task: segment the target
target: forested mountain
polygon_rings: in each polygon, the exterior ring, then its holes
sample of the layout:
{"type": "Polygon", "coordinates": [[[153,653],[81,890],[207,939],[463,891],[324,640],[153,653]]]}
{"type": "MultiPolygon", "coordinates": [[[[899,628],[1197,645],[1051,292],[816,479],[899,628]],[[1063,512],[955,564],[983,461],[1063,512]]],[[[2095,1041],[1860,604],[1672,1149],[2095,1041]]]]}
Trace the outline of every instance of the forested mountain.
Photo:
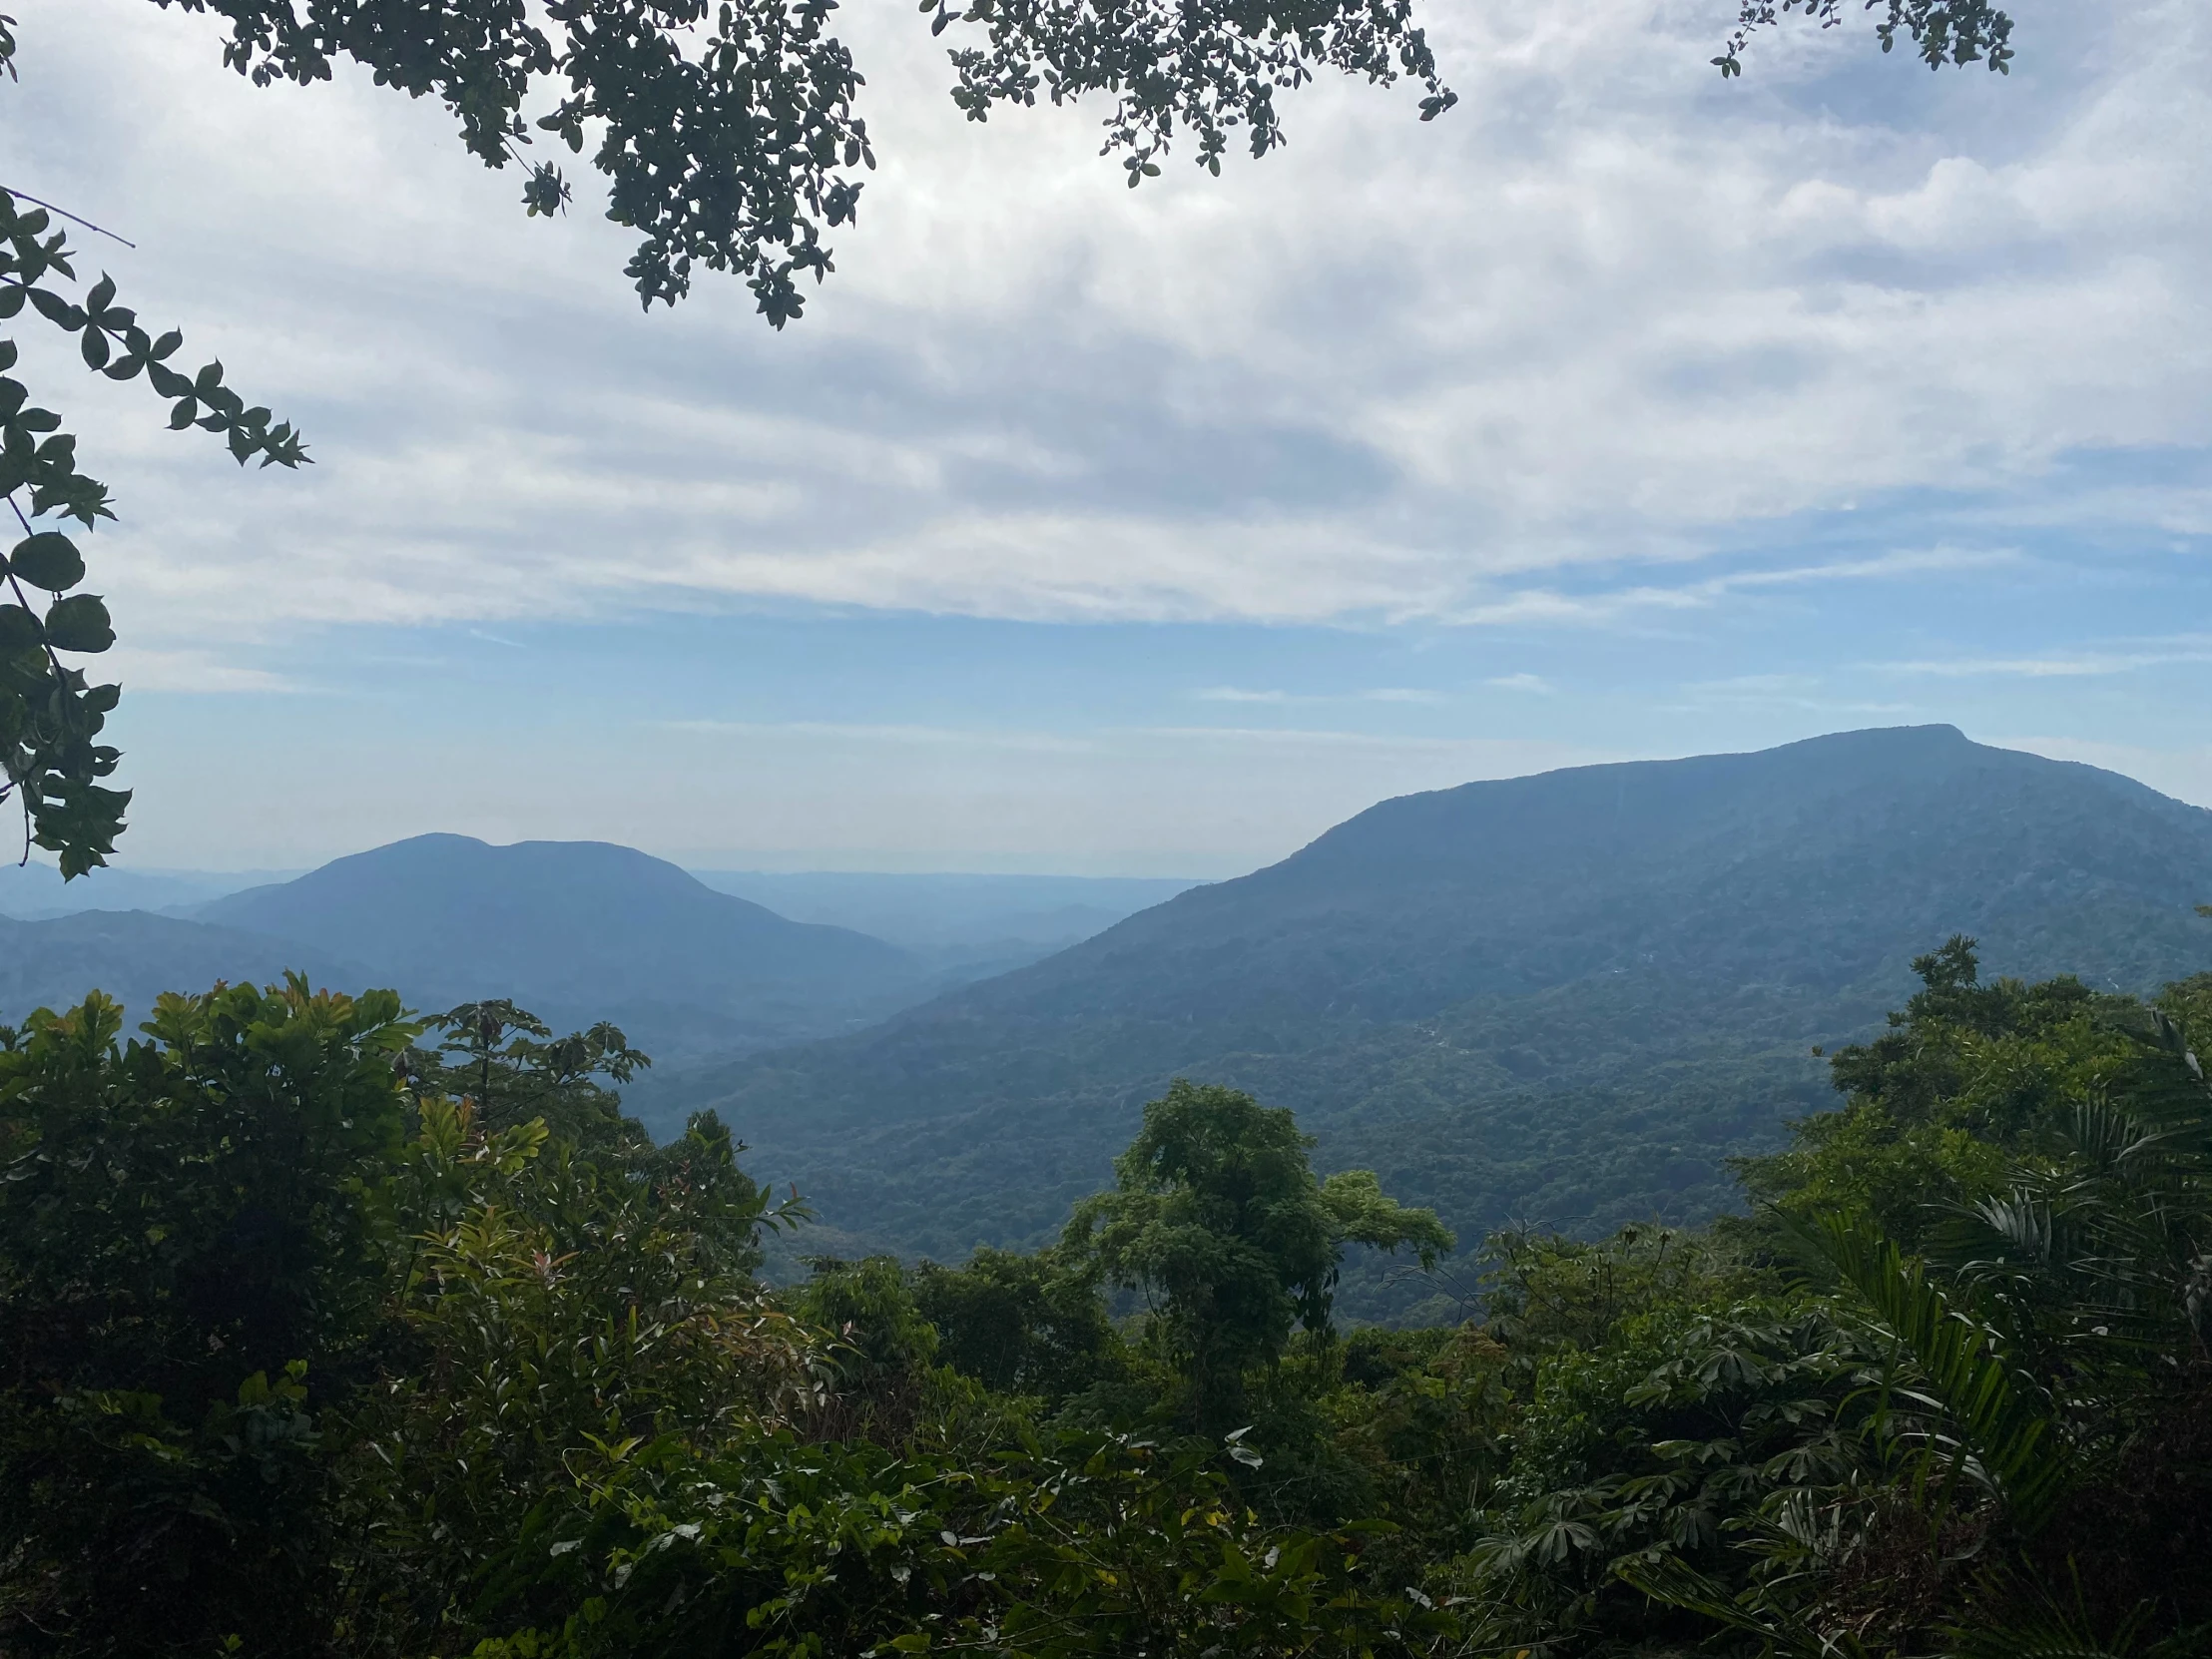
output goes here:
{"type": "Polygon", "coordinates": [[[709,888],[678,867],[631,848],[595,842],[526,842],[500,847],[461,835],[432,833],[335,860],[294,879],[237,891],[159,915],[140,910],[91,910],[40,921],[0,921],[0,1021],[18,1022],[37,1005],[69,1006],[96,988],[120,1000],[135,1025],[161,991],[220,980],[270,982],[296,968],[321,986],[390,988],[425,1013],[476,999],[507,998],[566,1028],[611,1020],[656,1058],[694,1059],[854,1028],[926,996],[945,981],[903,950],[848,929],[791,921],[757,904],[709,888]]]}
{"type": "MultiPolygon", "coordinates": [[[[1386,801],[1256,874],[1191,890],[1045,962],[946,995],[871,1030],[657,1082],[632,1098],[660,1122],[712,1103],[749,1143],[764,1178],[796,1181],[849,1242],[956,1259],[977,1243],[1031,1244],[1056,1227],[1072,1199],[1100,1187],[1144,1100],[1175,1074],[1249,1088],[1319,1133],[1321,1167],[1371,1166],[1406,1201],[1433,1205],[1464,1239],[1512,1217],[1586,1231],[1661,1212],[1695,1217],[1728,1202],[1725,1156],[1774,1143],[1786,1121],[1823,1103],[1827,1085],[1811,1047],[1862,1033],[1910,987],[1909,960],[1956,931],[1976,936],[1993,973],[2077,972],[2098,986],[2147,990],[2212,958],[2212,932],[2191,907],[2212,894],[2212,816],[2108,772],[1975,745],[1948,726],[1846,733],[1761,753],[1577,769],[1386,801]]],[[[1396,1300],[1370,1281],[1354,1304],[1378,1312],[1396,1300]]]]}
{"type": "Polygon", "coordinates": [[[41,1002],[64,1007],[96,987],[118,997],[138,1020],[160,990],[222,978],[270,981],[294,965],[331,986],[389,985],[425,1011],[501,994],[566,1025],[613,1019],[658,1059],[695,1062],[854,1027],[957,985],[1036,960],[1192,884],[1188,881],[1017,875],[706,872],[698,877],[634,849],[600,843],[535,842],[500,848],[458,834],[421,835],[277,881],[191,871],[99,870],[66,885],[50,865],[0,870],[0,917],[67,918],[67,924],[8,934],[13,949],[0,975],[0,1019],[18,1019],[41,1002]]]}
{"type": "Polygon", "coordinates": [[[648,1052],[681,1054],[819,1034],[876,1018],[922,993],[924,970],[907,952],[848,929],[791,921],[755,903],[711,889],[674,864],[629,847],[599,842],[528,841],[500,847],[460,834],[427,834],[337,859],[297,879],[231,894],[195,908],[194,918],[301,944],[363,964],[367,983],[395,986],[410,1003],[430,1008],[481,997],[506,996],[561,1026],[612,1019],[648,1052]]]}

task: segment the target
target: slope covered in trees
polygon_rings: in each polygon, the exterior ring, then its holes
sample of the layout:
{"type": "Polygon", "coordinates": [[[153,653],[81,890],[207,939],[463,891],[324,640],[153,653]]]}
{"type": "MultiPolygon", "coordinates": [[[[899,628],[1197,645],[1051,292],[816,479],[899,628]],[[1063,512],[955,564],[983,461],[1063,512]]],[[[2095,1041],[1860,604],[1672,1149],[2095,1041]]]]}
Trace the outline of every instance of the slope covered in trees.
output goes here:
{"type": "MultiPolygon", "coordinates": [[[[1320,1141],[1323,1163],[1366,1165],[1468,1237],[1515,1217],[1587,1232],[1661,1214],[1707,1216],[1730,1200],[1726,1155],[1775,1143],[1784,1122],[1820,1105],[1826,1082],[1810,1050],[1865,1030],[1909,987],[1903,966],[1929,939],[1970,931],[1996,968],[2035,976],[2065,969],[2103,987],[2145,990],[2190,968],[2203,940],[2189,903],[2212,883],[2212,816],[2108,772],[1975,745],[1947,726],[1849,733],[1755,754],[1580,769],[1399,799],[1363,813],[1274,867],[1189,891],[1045,962],[948,995],[867,1032],[658,1082],[636,1098],[653,1122],[711,1103],[751,1144],[765,1177],[796,1181],[854,1246],[957,1259],[975,1244],[1035,1244],[1077,1198],[1101,1185],[1143,1102],[1175,1075],[1235,1085],[1295,1108],[1320,1141]]],[[[1404,1306],[1371,1283],[1361,1307],[1404,1306]]]]}

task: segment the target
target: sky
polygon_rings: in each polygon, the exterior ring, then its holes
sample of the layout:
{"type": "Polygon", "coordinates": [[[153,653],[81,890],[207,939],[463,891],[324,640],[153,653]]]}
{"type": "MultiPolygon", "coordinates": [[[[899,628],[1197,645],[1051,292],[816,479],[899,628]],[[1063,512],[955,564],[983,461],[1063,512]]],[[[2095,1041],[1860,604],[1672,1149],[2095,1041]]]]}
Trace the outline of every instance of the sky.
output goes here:
{"type": "Polygon", "coordinates": [[[204,434],[173,434],[144,387],[99,381],[24,331],[35,389],[57,395],[121,512],[86,548],[119,625],[131,867],[290,868],[418,831],[620,840],[697,866],[1227,875],[1275,859],[1382,797],[1571,764],[1757,748],[1851,727],[1951,722],[1975,739],[2107,766],[2212,806],[2212,16],[2180,0],[2018,4],[2013,73],[1929,72],[1861,25],[1771,33],[1726,84],[1708,64],[1735,14],[1724,0],[1422,7],[1456,109],[1420,124],[1414,90],[1323,81],[1285,100],[1289,148],[1210,177],[1181,158],[1136,192],[1098,151],[1101,107],[959,116],[942,52],[910,5],[853,0],[840,11],[880,164],[802,321],[772,332],[739,282],[708,276],[678,308],[641,313],[589,171],[565,219],[525,220],[519,182],[466,156],[445,113],[341,71],[333,85],[259,90],[221,68],[218,24],[132,0],[18,0],[21,84],[0,90],[0,182],[71,208],[138,245],[75,239],[142,313],[308,434],[314,468],[240,472],[204,434]]]}

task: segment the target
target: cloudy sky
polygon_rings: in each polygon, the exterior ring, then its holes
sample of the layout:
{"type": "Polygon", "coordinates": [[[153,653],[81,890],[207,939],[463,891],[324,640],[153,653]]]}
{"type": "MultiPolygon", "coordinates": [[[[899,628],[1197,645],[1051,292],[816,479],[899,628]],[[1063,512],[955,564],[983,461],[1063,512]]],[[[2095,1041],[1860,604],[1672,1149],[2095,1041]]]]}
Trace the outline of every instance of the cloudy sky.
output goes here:
{"type": "Polygon", "coordinates": [[[1410,91],[1322,84],[1289,100],[1290,149],[1211,178],[1184,164],[1135,193],[1096,152],[1098,108],[960,120],[940,50],[907,0],[848,0],[880,166],[803,322],[771,333],[738,283],[710,278],[678,310],[640,314],[587,173],[568,219],[525,221],[517,181],[469,160],[442,111],[366,84],[259,91],[221,70],[216,25],[132,0],[19,0],[22,84],[0,93],[5,182],[112,226],[139,246],[85,245],[141,310],[308,431],[312,471],[238,473],[205,436],[171,434],[147,393],[40,360],[124,514],[87,549],[118,619],[137,866],[291,866],[425,830],[625,840],[696,864],[1223,874],[1271,859],[1381,796],[1585,761],[1751,748],[1855,726],[1950,721],[1977,738],[2108,765],[2212,805],[2212,17],[2185,0],[2022,1],[2013,74],[1929,73],[1859,28],[1778,33],[1725,85],[1707,64],[1734,13],[1727,0],[1428,1],[1425,18],[1459,108],[1422,126],[1410,91]]]}

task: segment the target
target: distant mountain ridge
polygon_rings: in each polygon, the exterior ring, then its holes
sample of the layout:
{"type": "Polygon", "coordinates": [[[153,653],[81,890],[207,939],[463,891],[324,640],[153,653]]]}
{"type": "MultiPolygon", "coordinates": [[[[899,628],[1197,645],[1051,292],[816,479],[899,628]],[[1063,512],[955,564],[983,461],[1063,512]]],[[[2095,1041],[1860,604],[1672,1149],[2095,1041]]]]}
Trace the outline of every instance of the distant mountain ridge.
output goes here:
{"type": "Polygon", "coordinates": [[[289,879],[302,872],[296,869],[233,872],[101,866],[67,883],[53,864],[33,862],[12,865],[0,861],[0,917],[36,919],[79,914],[89,910],[172,912],[245,888],[289,879]]]}
{"type": "Polygon", "coordinates": [[[713,1103],[751,1143],[763,1176],[798,1180],[850,1242],[956,1257],[976,1242],[1034,1242],[1105,1176],[1143,1098],[1176,1073],[1243,1084],[1301,1111],[1328,1165],[1379,1164],[1394,1190],[1438,1204],[1464,1235],[1519,1213],[1570,1226],[1605,1226],[1656,1210],[1691,1214],[1727,1201],[1724,1155],[1772,1140],[1783,1120],[1821,1103],[1824,1079],[1808,1048],[1864,1029],[1908,991],[1907,961],[1956,930],[1978,935],[1992,972],[2068,972],[2132,990],[2212,963],[2212,930],[2191,908],[2212,893],[2212,815],[2100,770],[1976,745],[1948,726],[1841,734],[1754,754],[1576,769],[1382,802],[1267,870],[1188,891],[1042,963],[942,996],[870,1031],[660,1082],[641,1102],[664,1114],[713,1103]]]}
{"type": "Polygon", "coordinates": [[[18,1023],[36,1007],[73,1007],[91,989],[98,988],[125,1006],[130,1029],[149,1015],[155,998],[165,991],[207,989],[217,981],[270,983],[296,968],[317,984],[355,990],[373,982],[361,965],[323,951],[254,933],[135,910],[95,911],[27,920],[0,917],[0,1022],[18,1023]]]}
{"type": "Polygon", "coordinates": [[[124,1001],[134,1023],[159,991],[246,977],[269,981],[290,966],[334,987],[391,986],[424,1012],[480,997],[505,995],[560,1025],[612,1019],[665,1064],[853,1028],[954,985],[1033,960],[1189,883],[1044,876],[811,874],[698,876],[636,849],[611,843],[527,841],[499,847],[462,834],[415,836],[275,880],[228,877],[216,872],[105,870],[66,886],[51,865],[0,872],[0,913],[57,922],[23,932],[0,928],[12,951],[0,968],[0,1019],[19,1019],[36,1005],[70,1005],[95,985],[124,1001]],[[913,948],[835,922],[837,916],[880,918],[913,948]],[[796,903],[804,919],[725,889],[732,884],[796,903]]]}
{"type": "Polygon", "coordinates": [[[193,918],[347,956],[427,1008],[485,996],[507,996],[560,1025],[612,1018],[647,1049],[710,1049],[849,1027],[911,1000],[926,984],[919,964],[889,943],[842,928],[791,921],[758,904],[708,887],[678,866],[633,848],[602,842],[526,841],[497,847],[467,835],[425,834],[337,859],[291,881],[237,892],[195,907],[193,918]]]}

